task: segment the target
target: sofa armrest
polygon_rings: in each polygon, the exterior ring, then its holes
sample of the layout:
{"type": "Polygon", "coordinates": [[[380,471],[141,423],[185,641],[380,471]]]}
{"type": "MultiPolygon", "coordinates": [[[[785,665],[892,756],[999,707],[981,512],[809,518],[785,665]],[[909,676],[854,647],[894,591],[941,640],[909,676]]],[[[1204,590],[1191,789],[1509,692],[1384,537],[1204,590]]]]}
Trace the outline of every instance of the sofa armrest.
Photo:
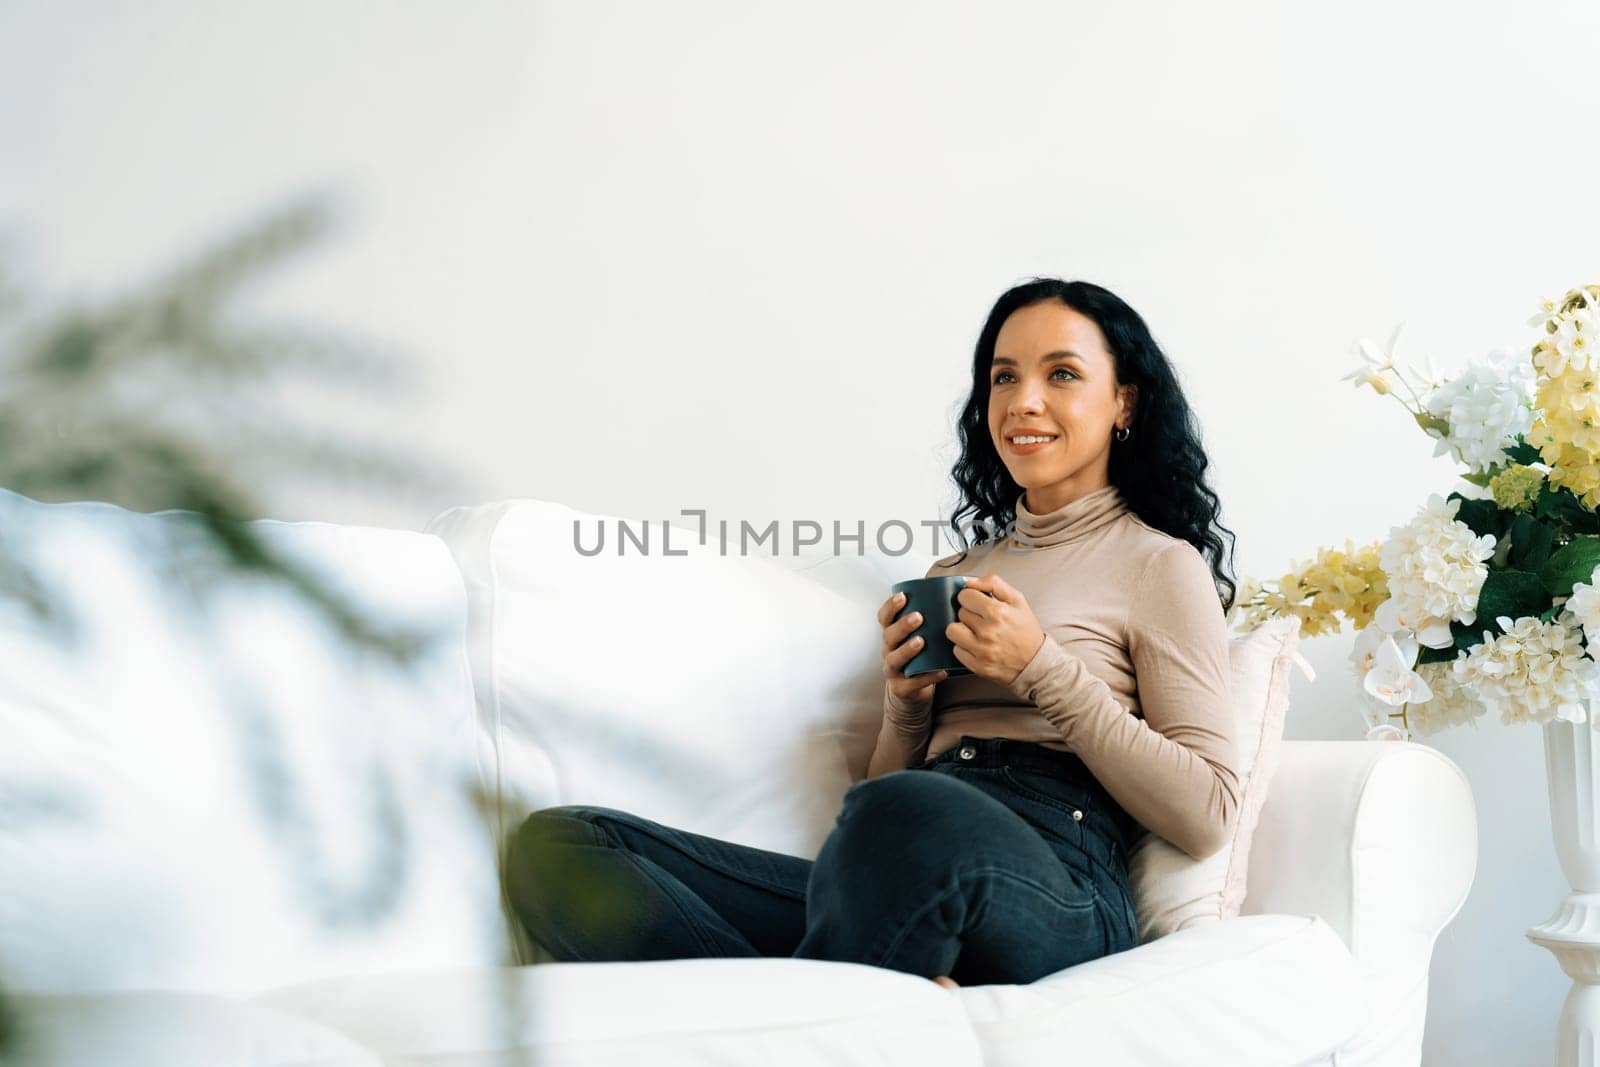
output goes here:
{"type": "Polygon", "coordinates": [[[1457,766],[1437,750],[1419,744],[1387,741],[1285,741],[1253,839],[1243,913],[1317,914],[1341,936],[1362,970],[1426,971],[1435,938],[1464,903],[1477,863],[1477,820],[1470,786],[1457,766]]]}

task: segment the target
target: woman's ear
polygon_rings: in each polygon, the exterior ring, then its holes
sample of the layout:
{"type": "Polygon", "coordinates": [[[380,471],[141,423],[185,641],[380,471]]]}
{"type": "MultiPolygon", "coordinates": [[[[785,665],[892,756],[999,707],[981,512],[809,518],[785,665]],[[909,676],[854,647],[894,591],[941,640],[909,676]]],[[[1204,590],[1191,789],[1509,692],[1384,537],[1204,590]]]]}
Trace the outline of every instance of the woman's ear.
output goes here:
{"type": "Polygon", "coordinates": [[[1138,386],[1133,384],[1129,384],[1118,387],[1122,402],[1121,415],[1122,425],[1131,425],[1136,408],[1138,396],[1138,386]]]}

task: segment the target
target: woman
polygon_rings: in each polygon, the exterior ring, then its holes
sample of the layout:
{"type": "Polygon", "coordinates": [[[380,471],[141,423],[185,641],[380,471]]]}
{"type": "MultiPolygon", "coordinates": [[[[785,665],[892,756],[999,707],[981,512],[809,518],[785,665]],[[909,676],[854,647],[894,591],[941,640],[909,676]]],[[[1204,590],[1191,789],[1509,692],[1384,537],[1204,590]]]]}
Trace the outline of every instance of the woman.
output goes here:
{"type": "Polygon", "coordinates": [[[534,939],[560,960],[608,960],[732,956],[785,956],[859,962],[928,976],[943,985],[1023,983],[1138,944],[1126,857],[1140,834],[1154,832],[1199,859],[1221,848],[1237,815],[1239,784],[1232,724],[1225,611],[1236,589],[1223,567],[1224,534],[1194,419],[1168,362],[1139,315],[1113,294],[1090,283],[1037,279],[1007,291],[994,306],[975,346],[972,388],[959,422],[962,455],[952,471],[962,498],[952,517],[964,551],[933,564],[927,575],[968,574],[957,620],[946,630],[968,675],[902,673],[920,646],[898,594],[880,606],[885,713],[866,777],[847,791],[835,826],[813,861],[694,835],[613,809],[567,805],[530,814],[511,842],[507,881],[513,905],[534,939]],[[971,547],[960,527],[969,515],[987,529],[971,547]]]}

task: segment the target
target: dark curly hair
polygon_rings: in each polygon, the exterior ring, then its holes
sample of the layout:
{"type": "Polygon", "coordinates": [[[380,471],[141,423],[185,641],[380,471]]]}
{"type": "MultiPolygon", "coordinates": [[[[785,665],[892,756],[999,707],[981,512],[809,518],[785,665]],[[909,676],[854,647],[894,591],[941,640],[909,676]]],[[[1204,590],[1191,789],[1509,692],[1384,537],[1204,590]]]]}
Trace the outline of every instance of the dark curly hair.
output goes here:
{"type": "Polygon", "coordinates": [[[1219,523],[1220,500],[1204,478],[1210,463],[1202,447],[1199,427],[1170,363],[1139,314],[1111,291],[1088,282],[1036,277],[1001,294],[987,317],[974,351],[971,390],[958,420],[961,455],[951,471],[962,497],[950,520],[962,547],[960,559],[973,547],[1001,539],[1015,524],[1015,504],[1023,489],[1012,479],[995,448],[987,423],[992,361],[998,332],[1013,311],[1049,300],[1058,301],[1096,322],[1111,352],[1117,384],[1136,384],[1138,393],[1128,441],[1112,440],[1108,475],[1131,511],[1150,526],[1192,544],[1210,564],[1224,610],[1231,608],[1238,588],[1231,575],[1234,534],[1219,523]],[[970,546],[961,524],[970,515],[979,540],[970,546]]]}

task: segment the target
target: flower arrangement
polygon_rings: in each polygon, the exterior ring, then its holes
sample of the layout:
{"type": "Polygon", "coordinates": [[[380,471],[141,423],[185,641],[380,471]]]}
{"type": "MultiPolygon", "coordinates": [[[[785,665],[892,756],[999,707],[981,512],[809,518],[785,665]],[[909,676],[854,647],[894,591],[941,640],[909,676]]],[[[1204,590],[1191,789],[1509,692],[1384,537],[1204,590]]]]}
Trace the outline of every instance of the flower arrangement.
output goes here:
{"type": "Polygon", "coordinates": [[[1425,359],[1423,371],[1401,365],[1398,328],[1382,350],[1366,338],[1355,342],[1361,364],[1342,379],[1398,400],[1436,445],[1434,456],[1449,455],[1465,467],[1460,490],[1432,496],[1408,523],[1392,528],[1386,541],[1323,551],[1272,583],[1245,579],[1230,618],[1248,627],[1272,615],[1297,614],[1306,636],[1339,631],[1348,618],[1359,632],[1350,658],[1361,681],[1368,735],[1411,738],[1495,713],[1505,722],[1585,721],[1587,702],[1600,695],[1600,665],[1590,652],[1600,637],[1600,382],[1600,286],[1586,286],[1544,303],[1527,324],[1542,333],[1530,350],[1498,349],[1447,381],[1425,359]]]}

